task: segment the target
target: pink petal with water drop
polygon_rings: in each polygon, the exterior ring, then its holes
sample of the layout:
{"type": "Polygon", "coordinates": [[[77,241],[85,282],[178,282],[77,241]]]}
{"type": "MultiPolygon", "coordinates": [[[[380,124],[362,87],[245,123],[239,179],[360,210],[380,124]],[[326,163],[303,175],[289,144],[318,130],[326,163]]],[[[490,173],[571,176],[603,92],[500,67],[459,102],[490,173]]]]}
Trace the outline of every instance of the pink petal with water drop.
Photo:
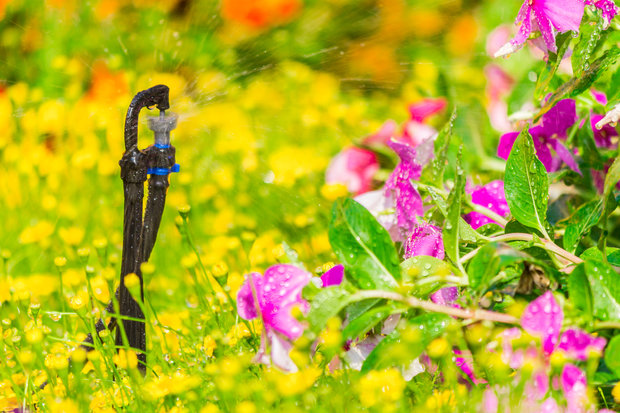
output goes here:
{"type": "Polygon", "coordinates": [[[529,334],[541,337],[543,350],[546,355],[550,355],[554,350],[558,343],[558,338],[563,319],[563,312],[561,308],[551,292],[548,291],[530,303],[526,308],[521,318],[521,322],[522,326],[529,334]]]}
{"type": "Polygon", "coordinates": [[[442,234],[442,230],[436,226],[425,223],[416,227],[407,239],[405,246],[405,258],[422,255],[431,256],[443,260],[445,256],[442,234]]]}

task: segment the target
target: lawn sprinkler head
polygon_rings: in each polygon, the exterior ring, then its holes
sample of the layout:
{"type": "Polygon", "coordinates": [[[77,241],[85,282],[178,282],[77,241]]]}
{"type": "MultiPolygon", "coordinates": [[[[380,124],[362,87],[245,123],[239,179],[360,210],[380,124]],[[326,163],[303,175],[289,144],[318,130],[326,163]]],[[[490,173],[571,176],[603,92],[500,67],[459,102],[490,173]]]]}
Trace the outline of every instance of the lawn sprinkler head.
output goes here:
{"type": "Polygon", "coordinates": [[[157,148],[166,148],[170,146],[170,131],[175,129],[177,125],[177,117],[175,113],[170,113],[165,117],[165,113],[162,109],[158,117],[148,117],[148,126],[154,133],[154,143],[157,148]]]}

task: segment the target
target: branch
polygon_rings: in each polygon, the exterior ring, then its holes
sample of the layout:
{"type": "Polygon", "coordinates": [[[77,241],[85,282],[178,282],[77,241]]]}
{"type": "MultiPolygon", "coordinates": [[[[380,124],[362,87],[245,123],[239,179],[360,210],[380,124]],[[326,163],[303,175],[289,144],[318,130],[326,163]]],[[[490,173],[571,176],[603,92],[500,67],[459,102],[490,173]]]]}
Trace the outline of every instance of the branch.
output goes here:
{"type": "Polygon", "coordinates": [[[464,319],[485,320],[508,324],[519,324],[519,319],[511,315],[484,310],[478,309],[473,310],[469,309],[456,308],[434,303],[430,301],[422,300],[414,297],[401,295],[397,293],[379,290],[363,290],[354,294],[358,299],[377,298],[387,299],[401,302],[413,308],[419,308],[430,312],[443,313],[455,317],[464,319]]]}

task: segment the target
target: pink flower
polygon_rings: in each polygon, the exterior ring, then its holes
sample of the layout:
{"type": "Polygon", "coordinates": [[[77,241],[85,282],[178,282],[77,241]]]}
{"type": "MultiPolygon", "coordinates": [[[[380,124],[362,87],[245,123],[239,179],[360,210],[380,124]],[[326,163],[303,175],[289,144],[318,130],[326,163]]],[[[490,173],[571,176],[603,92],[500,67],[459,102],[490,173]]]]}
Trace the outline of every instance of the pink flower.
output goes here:
{"type": "Polygon", "coordinates": [[[510,41],[503,46],[495,53],[495,57],[508,55],[520,49],[529,37],[533,29],[539,29],[547,49],[555,53],[557,50],[555,43],[555,38],[556,32],[565,32],[570,30],[578,32],[585,6],[582,0],[525,0],[518,14],[515,24],[519,26],[519,30],[516,36],[510,41]]]}
{"type": "Polygon", "coordinates": [[[339,183],[347,186],[347,189],[354,194],[360,194],[370,190],[373,177],[379,169],[379,165],[375,153],[369,150],[355,147],[351,147],[345,149],[333,158],[326,171],[326,183],[331,184],[339,183]]]}
{"type": "MultiPolygon", "coordinates": [[[[291,341],[297,339],[302,335],[304,327],[291,313],[294,307],[298,307],[304,313],[308,311],[309,305],[301,296],[302,289],[310,282],[312,275],[306,271],[295,266],[287,264],[280,264],[269,267],[263,276],[257,272],[246,275],[246,280],[237,294],[237,310],[240,317],[248,321],[261,316],[264,327],[260,348],[255,360],[268,365],[272,362],[278,367],[286,371],[296,371],[297,367],[289,357],[289,352],[292,347],[291,341]],[[267,355],[269,346],[271,350],[270,356],[267,355]]],[[[325,273],[322,278],[323,284],[335,285],[336,279],[343,270],[343,266],[336,266],[325,273]]]]}
{"type": "Polygon", "coordinates": [[[365,138],[363,142],[364,145],[382,144],[386,144],[391,138],[396,136],[398,125],[394,120],[387,120],[376,133],[365,138]]]}
{"type": "Polygon", "coordinates": [[[546,355],[550,355],[554,350],[558,343],[558,338],[563,319],[563,314],[562,310],[551,292],[548,291],[530,303],[526,308],[521,318],[522,327],[530,334],[541,337],[543,346],[543,350],[546,355]]]}
{"type": "Polygon", "coordinates": [[[363,142],[366,145],[381,144],[385,144],[389,145],[389,141],[394,138],[411,146],[416,147],[426,140],[432,138],[437,134],[437,130],[431,126],[425,123],[428,118],[444,110],[447,105],[447,100],[444,98],[426,98],[413,103],[409,106],[410,118],[403,126],[402,134],[397,132],[398,125],[395,121],[391,120],[386,121],[376,133],[365,138],[363,142]]]}
{"type": "MultiPolygon", "coordinates": [[[[466,191],[471,193],[473,203],[484,207],[501,216],[506,217],[510,214],[510,211],[505,197],[504,188],[504,182],[501,180],[495,180],[483,186],[477,187],[470,192],[470,190],[466,191]]],[[[477,229],[483,225],[494,222],[492,219],[478,212],[473,211],[464,216],[465,221],[469,223],[473,229],[477,229]]]]}
{"type": "Polygon", "coordinates": [[[587,360],[590,352],[597,353],[601,355],[606,344],[606,340],[601,337],[595,337],[579,329],[567,329],[562,335],[559,342],[558,349],[563,350],[570,358],[583,361],[587,360]]]}
{"type": "Polygon", "coordinates": [[[321,277],[322,285],[324,287],[336,286],[341,284],[344,277],[344,265],[340,264],[333,267],[329,270],[324,273],[321,277]]]}
{"type": "Polygon", "coordinates": [[[437,130],[431,126],[425,123],[427,118],[445,109],[447,102],[445,98],[427,98],[409,105],[410,119],[403,127],[403,141],[407,143],[412,147],[416,147],[426,140],[432,138],[437,134],[437,130]]]}
{"type": "Polygon", "coordinates": [[[303,288],[311,279],[311,274],[304,270],[290,264],[280,264],[269,267],[263,277],[258,273],[248,274],[246,281],[242,286],[237,295],[238,312],[241,317],[248,320],[261,316],[266,330],[280,333],[292,340],[296,339],[303,333],[303,325],[290,314],[293,307],[298,307],[303,310],[308,310],[308,303],[300,297],[303,288]]]}
{"type": "Polygon", "coordinates": [[[486,93],[488,100],[486,107],[489,117],[490,122],[494,129],[503,132],[507,132],[511,130],[511,122],[509,121],[507,104],[502,98],[509,93],[515,81],[499,66],[494,64],[489,64],[484,69],[485,76],[487,79],[486,93]]]}
{"type": "Polygon", "coordinates": [[[605,22],[604,28],[607,28],[614,17],[619,14],[620,10],[615,4],[613,0],[585,0],[585,5],[592,5],[597,9],[601,10],[602,16],[605,22]]]}
{"type": "MultiPolygon", "coordinates": [[[[570,99],[565,99],[560,101],[552,108],[542,116],[542,123],[529,129],[536,151],[537,156],[543,164],[548,172],[553,172],[558,170],[563,162],[567,164],[573,171],[580,173],[579,168],[571,152],[563,145],[561,141],[566,139],[568,130],[577,120],[576,105],[574,100],[570,99]],[[556,157],[552,155],[551,150],[555,151],[556,157]]],[[[511,132],[502,135],[498,146],[497,155],[503,159],[507,159],[514,144],[520,132],[511,132]]]]}
{"type": "Polygon", "coordinates": [[[441,229],[433,225],[424,223],[421,225],[417,226],[409,236],[405,244],[405,258],[409,258],[413,256],[425,255],[434,257],[443,260],[445,256],[441,229]]]}
{"type": "Polygon", "coordinates": [[[417,216],[424,216],[423,205],[421,197],[412,183],[420,178],[422,168],[416,161],[416,150],[409,145],[392,140],[387,144],[400,156],[400,162],[389,177],[385,186],[385,193],[387,198],[394,199],[398,227],[405,234],[411,233],[417,224],[417,216]]]}
{"type": "Polygon", "coordinates": [[[585,374],[576,366],[572,364],[566,364],[561,374],[561,386],[567,401],[567,412],[585,412],[585,405],[587,401],[587,383],[585,374]]]}

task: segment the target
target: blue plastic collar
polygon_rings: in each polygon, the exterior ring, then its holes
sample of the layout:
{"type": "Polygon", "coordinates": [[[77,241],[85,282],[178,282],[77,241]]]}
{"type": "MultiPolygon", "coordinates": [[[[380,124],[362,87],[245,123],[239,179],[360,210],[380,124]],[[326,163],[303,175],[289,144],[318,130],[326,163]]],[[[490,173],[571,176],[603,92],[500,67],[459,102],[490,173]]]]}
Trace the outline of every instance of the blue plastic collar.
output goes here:
{"type": "Polygon", "coordinates": [[[172,168],[148,168],[147,172],[148,174],[166,176],[164,175],[168,175],[171,173],[176,173],[180,171],[180,166],[179,164],[175,164],[172,168]]]}

